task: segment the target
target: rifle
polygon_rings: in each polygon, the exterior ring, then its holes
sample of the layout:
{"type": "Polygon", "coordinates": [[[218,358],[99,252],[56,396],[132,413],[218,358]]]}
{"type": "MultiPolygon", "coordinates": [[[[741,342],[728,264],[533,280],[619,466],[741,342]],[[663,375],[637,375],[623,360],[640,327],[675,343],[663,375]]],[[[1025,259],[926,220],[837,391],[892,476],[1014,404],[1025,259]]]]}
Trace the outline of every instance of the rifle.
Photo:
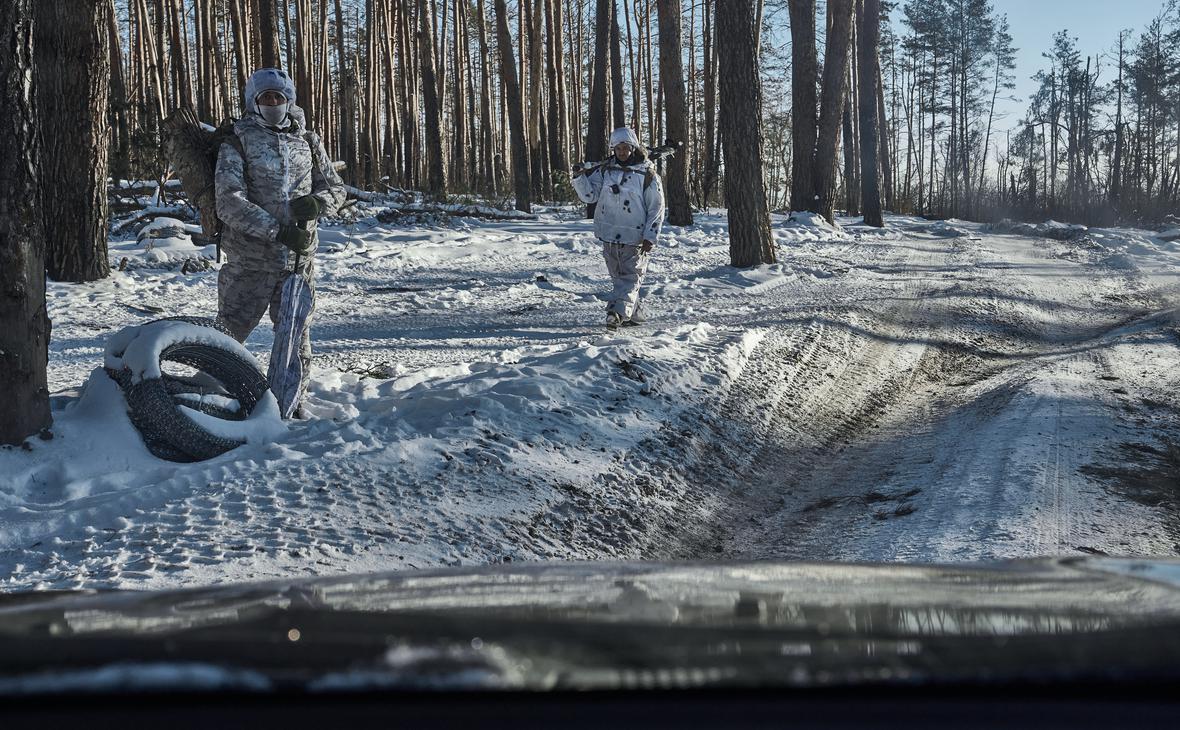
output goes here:
{"type": "MultiPolygon", "coordinates": [[[[671,156],[684,147],[684,142],[666,139],[663,145],[647,147],[647,159],[655,162],[659,162],[671,156]]],[[[573,171],[588,175],[613,162],[616,158],[612,155],[602,161],[594,163],[574,163],[573,171]]]]}

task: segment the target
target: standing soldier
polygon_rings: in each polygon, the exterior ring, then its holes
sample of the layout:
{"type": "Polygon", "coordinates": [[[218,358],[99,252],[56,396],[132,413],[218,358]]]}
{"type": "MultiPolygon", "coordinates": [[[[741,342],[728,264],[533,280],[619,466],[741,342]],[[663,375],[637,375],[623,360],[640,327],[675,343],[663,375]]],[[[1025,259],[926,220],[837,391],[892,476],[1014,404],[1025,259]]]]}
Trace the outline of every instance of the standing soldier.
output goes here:
{"type": "Polygon", "coordinates": [[[625,127],[614,130],[609,141],[613,155],[599,164],[589,163],[573,170],[572,183],[581,200],[589,204],[596,203],[594,219],[595,234],[602,244],[604,257],[613,283],[613,291],[608,305],[606,325],[609,329],[642,323],[640,288],[647,269],[651,251],[656,245],[664,217],[664,204],[660,179],[633,131],[625,127]]]}
{"type": "MultiPolygon", "coordinates": [[[[311,283],[314,275],[313,254],[318,244],[316,221],[320,217],[334,214],[345,199],[345,189],[317,135],[307,130],[303,110],[295,105],[295,88],[290,76],[280,69],[264,68],[252,73],[245,88],[245,115],[234,124],[234,137],[221,145],[216,165],[215,184],[218,217],[225,225],[222,243],[227,259],[218,276],[218,319],[238,341],[245,342],[269,306],[272,321],[277,323],[281,288],[290,251],[296,253],[297,271],[311,283]]],[[[305,374],[311,371],[310,315],[300,337],[300,356],[305,374]]]]}

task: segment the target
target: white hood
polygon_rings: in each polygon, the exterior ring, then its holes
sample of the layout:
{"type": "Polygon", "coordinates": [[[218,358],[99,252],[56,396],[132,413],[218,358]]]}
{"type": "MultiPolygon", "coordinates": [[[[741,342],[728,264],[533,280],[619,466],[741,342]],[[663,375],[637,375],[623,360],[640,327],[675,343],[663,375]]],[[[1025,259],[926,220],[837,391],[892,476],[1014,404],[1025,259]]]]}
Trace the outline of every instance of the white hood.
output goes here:
{"type": "Polygon", "coordinates": [[[612,149],[617,145],[624,142],[630,145],[633,149],[639,150],[641,146],[635,133],[629,127],[621,127],[614,130],[609,139],[608,147],[612,149]]]}

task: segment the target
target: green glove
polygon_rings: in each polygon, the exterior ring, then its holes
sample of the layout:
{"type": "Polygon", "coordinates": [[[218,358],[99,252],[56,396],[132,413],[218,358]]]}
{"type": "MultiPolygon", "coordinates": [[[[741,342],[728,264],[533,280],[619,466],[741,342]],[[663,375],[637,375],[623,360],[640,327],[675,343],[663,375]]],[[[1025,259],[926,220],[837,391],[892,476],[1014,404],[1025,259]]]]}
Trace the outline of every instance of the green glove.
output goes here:
{"type": "Polygon", "coordinates": [[[311,253],[313,249],[311,233],[299,225],[288,224],[281,226],[277,235],[276,240],[297,254],[304,255],[311,253]]]}
{"type": "Polygon", "coordinates": [[[299,221],[309,221],[318,219],[324,207],[321,201],[313,195],[305,195],[289,201],[289,210],[293,219],[299,221]]]}

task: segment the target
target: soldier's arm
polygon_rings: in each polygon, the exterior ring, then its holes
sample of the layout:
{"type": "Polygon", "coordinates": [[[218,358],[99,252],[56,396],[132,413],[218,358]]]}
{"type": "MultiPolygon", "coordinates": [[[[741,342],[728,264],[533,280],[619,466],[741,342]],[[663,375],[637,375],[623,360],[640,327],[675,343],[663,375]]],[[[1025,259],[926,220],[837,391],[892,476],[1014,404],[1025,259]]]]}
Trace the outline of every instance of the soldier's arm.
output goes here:
{"type": "Polygon", "coordinates": [[[346,199],[346,192],[344,184],[327,153],[321,139],[313,133],[309,133],[309,146],[313,156],[312,177],[312,194],[319,199],[322,204],[322,215],[334,215],[346,199]]]}
{"type": "Polygon", "coordinates": [[[234,230],[249,236],[275,241],[279,228],[279,223],[274,216],[248,199],[246,190],[245,169],[244,161],[236,148],[231,144],[223,143],[219,150],[215,174],[215,191],[218,218],[234,230]]]}
{"type": "Polygon", "coordinates": [[[571,179],[572,186],[579,197],[584,203],[591,204],[597,202],[601,192],[603,176],[600,168],[589,173],[577,175],[571,179]]]}
{"type": "Polygon", "coordinates": [[[664,200],[662,189],[662,182],[657,174],[644,192],[644,201],[647,214],[642,238],[655,244],[661,231],[665,213],[664,200]]]}

